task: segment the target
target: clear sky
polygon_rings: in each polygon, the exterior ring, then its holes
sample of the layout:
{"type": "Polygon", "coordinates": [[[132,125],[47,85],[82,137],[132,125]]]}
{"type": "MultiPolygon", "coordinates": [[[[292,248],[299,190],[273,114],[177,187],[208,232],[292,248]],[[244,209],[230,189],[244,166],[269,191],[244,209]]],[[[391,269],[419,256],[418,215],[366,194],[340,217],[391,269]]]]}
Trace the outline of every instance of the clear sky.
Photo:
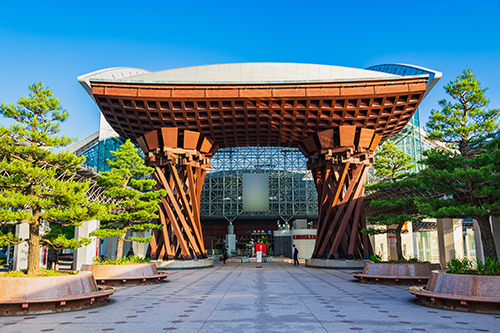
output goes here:
{"type": "MultiPolygon", "coordinates": [[[[208,64],[244,62],[290,62],[324,64],[361,68],[384,63],[408,63],[441,71],[444,76],[420,106],[420,120],[424,125],[432,109],[439,108],[437,101],[447,97],[442,87],[469,66],[488,91],[491,108],[500,108],[500,2],[494,1],[313,1],[81,1],[18,1],[0,0],[0,101],[11,102],[26,94],[28,85],[40,79],[55,92],[71,115],[62,126],[62,133],[82,139],[98,130],[99,110],[77,81],[77,76],[108,67],[136,67],[153,71],[208,64]]],[[[0,118],[0,123],[7,124],[5,118],[0,118]]]]}

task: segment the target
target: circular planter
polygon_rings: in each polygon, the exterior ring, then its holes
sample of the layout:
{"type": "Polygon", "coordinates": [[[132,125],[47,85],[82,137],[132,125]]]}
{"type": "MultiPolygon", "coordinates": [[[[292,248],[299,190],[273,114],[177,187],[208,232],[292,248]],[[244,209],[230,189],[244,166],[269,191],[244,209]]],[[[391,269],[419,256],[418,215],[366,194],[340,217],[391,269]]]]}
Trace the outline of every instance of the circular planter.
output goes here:
{"type": "Polygon", "coordinates": [[[159,273],[155,264],[153,263],[146,263],[142,264],[109,265],[96,265],[86,264],[82,265],[81,271],[90,271],[93,273],[98,284],[114,286],[133,285],[150,284],[159,282],[167,277],[169,273],[159,273]]]}
{"type": "Polygon", "coordinates": [[[37,314],[78,310],[95,306],[100,305],[112,294],[117,290],[115,288],[107,287],[98,287],[91,272],[83,272],[79,274],[72,275],[45,277],[0,277],[0,315],[6,316],[11,315],[16,315],[37,314]]]}
{"type": "Polygon", "coordinates": [[[426,284],[432,271],[441,268],[441,264],[419,263],[410,262],[398,263],[379,263],[369,262],[366,263],[362,273],[353,273],[352,275],[361,282],[388,285],[405,285],[426,284]]]}
{"type": "Polygon", "coordinates": [[[495,276],[468,274],[449,274],[442,270],[437,271],[433,271],[426,286],[413,286],[407,289],[425,305],[438,308],[484,313],[489,313],[500,314],[500,276],[495,276]]]}

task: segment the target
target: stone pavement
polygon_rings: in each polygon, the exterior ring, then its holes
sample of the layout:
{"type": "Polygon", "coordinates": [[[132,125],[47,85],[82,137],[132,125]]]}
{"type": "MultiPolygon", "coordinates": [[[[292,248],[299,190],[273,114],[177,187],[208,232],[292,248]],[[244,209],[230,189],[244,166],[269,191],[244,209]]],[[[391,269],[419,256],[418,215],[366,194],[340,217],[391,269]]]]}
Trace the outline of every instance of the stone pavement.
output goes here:
{"type": "Polygon", "coordinates": [[[0,317],[0,332],[103,332],[107,331],[126,332],[162,332],[168,330],[179,332],[340,332],[413,332],[417,331],[438,332],[500,332],[500,316],[450,311],[429,308],[416,304],[416,298],[406,291],[406,287],[372,285],[355,282],[349,271],[307,268],[301,265],[275,263],[263,264],[263,268],[256,268],[255,264],[229,264],[225,266],[217,263],[213,268],[190,270],[172,271],[166,282],[154,285],[130,287],[122,287],[112,296],[109,304],[94,309],[54,314],[32,316],[0,317]]]}

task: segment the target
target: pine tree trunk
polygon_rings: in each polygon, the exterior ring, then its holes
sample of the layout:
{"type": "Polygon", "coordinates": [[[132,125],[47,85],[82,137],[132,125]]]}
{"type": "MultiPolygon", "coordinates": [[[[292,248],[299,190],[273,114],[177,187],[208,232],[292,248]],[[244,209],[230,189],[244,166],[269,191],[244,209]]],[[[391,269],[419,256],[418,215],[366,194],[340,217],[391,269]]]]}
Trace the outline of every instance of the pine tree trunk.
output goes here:
{"type": "Polygon", "coordinates": [[[27,273],[30,275],[36,275],[40,273],[40,254],[39,256],[40,246],[39,223],[38,222],[29,225],[29,229],[28,252],[28,269],[27,273]]]}
{"type": "Polygon", "coordinates": [[[123,233],[118,237],[117,244],[116,259],[121,259],[123,256],[123,247],[125,239],[127,232],[123,233]]]}
{"type": "Polygon", "coordinates": [[[401,231],[403,224],[399,224],[396,229],[396,246],[398,261],[403,260],[404,260],[404,258],[402,252],[402,244],[401,235],[401,231]]]}
{"type": "Polygon", "coordinates": [[[491,225],[489,220],[489,216],[484,216],[477,219],[480,228],[482,244],[483,246],[483,250],[485,258],[488,257],[491,259],[498,259],[498,257],[496,249],[495,242],[491,228],[491,225]]]}

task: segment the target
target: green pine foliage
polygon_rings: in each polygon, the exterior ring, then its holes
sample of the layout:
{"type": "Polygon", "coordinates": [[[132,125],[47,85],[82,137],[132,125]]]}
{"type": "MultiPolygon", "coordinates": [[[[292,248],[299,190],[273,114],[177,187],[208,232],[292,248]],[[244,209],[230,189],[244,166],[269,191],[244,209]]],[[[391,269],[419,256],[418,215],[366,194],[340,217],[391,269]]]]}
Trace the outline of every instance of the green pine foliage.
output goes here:
{"type": "Polygon", "coordinates": [[[64,136],[57,136],[60,124],[65,121],[70,113],[61,106],[58,98],[54,97],[51,89],[45,87],[41,81],[29,86],[29,95],[20,97],[16,104],[0,104],[0,114],[17,122],[10,127],[0,126],[0,225],[28,223],[30,232],[28,239],[17,239],[13,233],[0,233],[0,243],[18,244],[28,241],[28,275],[40,275],[39,258],[39,244],[49,244],[57,248],[74,248],[91,243],[86,237],[78,241],[68,239],[63,232],[57,234],[55,227],[49,237],[38,234],[43,221],[53,226],[71,226],[80,225],[84,221],[93,219],[99,211],[99,205],[91,203],[86,198],[89,182],[73,181],[67,177],[75,172],[84,159],[64,151],[56,154],[52,149],[66,146],[74,140],[64,136]]]}
{"type": "Polygon", "coordinates": [[[418,180],[430,190],[444,195],[438,198],[419,198],[416,202],[420,212],[425,215],[437,218],[473,218],[478,221],[485,256],[494,260],[498,258],[490,223],[490,216],[500,216],[500,137],[495,133],[499,126],[500,113],[498,109],[485,109],[490,101],[484,96],[486,88],[481,88],[480,84],[468,67],[456,79],[445,86],[446,92],[453,98],[454,102],[443,100],[439,102],[443,110],[433,110],[431,118],[427,124],[428,138],[445,143],[452,149],[435,149],[425,152],[423,163],[426,168],[419,174],[418,180]]]}
{"type": "Polygon", "coordinates": [[[380,183],[381,182],[397,179],[398,177],[403,176],[416,166],[416,164],[412,163],[413,159],[410,155],[405,154],[404,151],[397,149],[396,145],[391,141],[387,141],[381,146],[381,150],[377,152],[373,165],[374,171],[374,175],[380,183]]]}
{"type": "Polygon", "coordinates": [[[396,145],[389,141],[383,144],[375,156],[375,160],[373,165],[378,182],[371,184],[367,184],[366,188],[375,191],[391,191],[396,194],[383,200],[372,200],[369,206],[384,212],[374,216],[367,216],[368,221],[373,227],[363,229],[362,232],[370,235],[391,233],[396,235],[396,248],[398,257],[397,260],[405,260],[402,251],[401,233],[405,222],[420,222],[423,218],[417,214],[409,213],[414,211],[414,198],[398,195],[398,193],[402,193],[403,183],[405,187],[410,187],[413,189],[415,184],[408,180],[409,170],[415,167],[412,157],[397,149],[396,145]]]}
{"type": "Polygon", "coordinates": [[[101,226],[89,235],[102,238],[109,237],[118,237],[116,259],[121,259],[123,255],[123,245],[125,241],[149,242],[152,237],[130,237],[126,240],[126,235],[129,230],[139,232],[154,229],[160,229],[162,226],[151,222],[158,217],[157,213],[160,197],[167,195],[165,190],[152,190],[157,181],[146,178],[155,170],[144,165],[144,160],[139,156],[137,147],[128,139],[117,151],[112,151],[113,159],[108,159],[107,163],[111,167],[111,171],[101,173],[102,177],[97,180],[99,185],[106,189],[104,194],[115,200],[118,204],[109,204],[107,213],[101,217],[101,226]]]}
{"type": "Polygon", "coordinates": [[[44,277],[61,276],[74,275],[79,273],[78,271],[68,272],[63,272],[51,270],[46,270],[44,269],[40,270],[40,272],[36,274],[32,274],[28,273],[28,270],[24,269],[23,270],[17,271],[11,271],[3,273],[0,273],[0,277],[44,277]]]}
{"type": "Polygon", "coordinates": [[[489,100],[484,95],[488,88],[482,88],[480,83],[470,69],[466,68],[454,81],[450,81],[444,88],[448,95],[455,101],[451,102],[444,99],[438,102],[442,110],[432,110],[430,119],[427,124],[428,139],[442,142],[448,145],[450,148],[458,150],[462,156],[469,159],[470,156],[481,152],[482,146],[498,128],[498,121],[500,113],[500,109],[484,109],[488,106],[489,100]]]}

